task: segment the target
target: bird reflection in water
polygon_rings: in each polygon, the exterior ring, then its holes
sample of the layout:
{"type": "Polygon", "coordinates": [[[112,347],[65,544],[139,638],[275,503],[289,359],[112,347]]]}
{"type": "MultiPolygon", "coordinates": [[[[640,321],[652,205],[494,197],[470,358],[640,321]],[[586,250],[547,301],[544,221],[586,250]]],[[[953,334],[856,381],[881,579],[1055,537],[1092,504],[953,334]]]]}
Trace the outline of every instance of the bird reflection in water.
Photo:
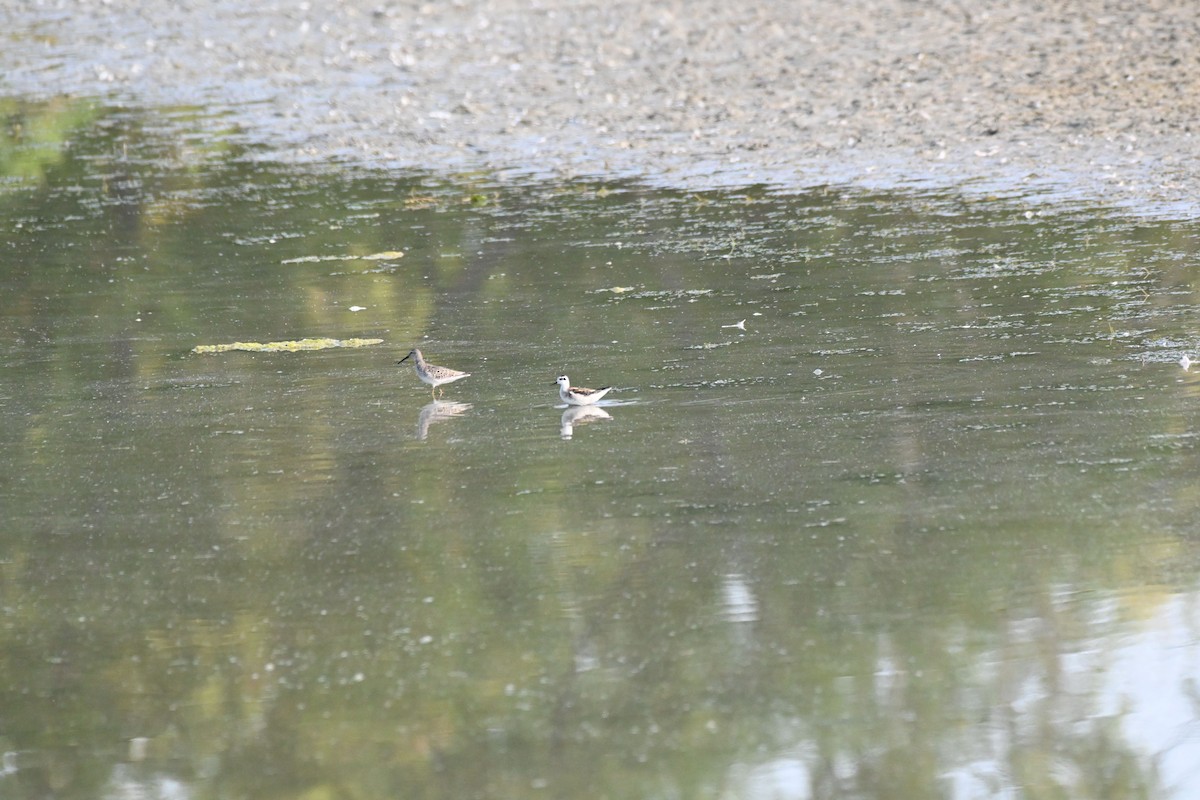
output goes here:
{"type": "Polygon", "coordinates": [[[574,432],[574,425],[599,420],[613,419],[604,409],[593,405],[585,405],[583,406],[570,406],[561,416],[560,431],[562,439],[571,439],[574,432]]]}
{"type": "Polygon", "coordinates": [[[452,401],[434,400],[421,408],[419,415],[416,435],[419,440],[424,441],[427,437],[429,428],[433,423],[460,416],[472,408],[472,404],[452,401]]]}

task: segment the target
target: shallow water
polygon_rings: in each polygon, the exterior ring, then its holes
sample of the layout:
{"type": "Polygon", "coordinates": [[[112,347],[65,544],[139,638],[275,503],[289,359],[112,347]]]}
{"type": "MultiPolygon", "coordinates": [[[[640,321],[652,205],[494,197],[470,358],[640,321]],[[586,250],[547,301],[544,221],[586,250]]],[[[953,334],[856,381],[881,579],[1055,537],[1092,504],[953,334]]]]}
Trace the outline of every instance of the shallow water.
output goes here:
{"type": "Polygon", "coordinates": [[[0,709],[0,796],[749,797],[1191,796],[1200,784],[1193,684],[1197,678],[1197,377],[1176,362],[1196,350],[1195,223],[1133,221],[1091,208],[1025,209],[1018,203],[842,192],[673,194],[626,184],[497,183],[483,177],[296,170],[262,163],[234,130],[215,138],[200,109],[148,111],[9,103],[0,156],[0,445],[0,709]],[[306,339],[382,338],[380,345],[309,352],[192,354],[195,345],[306,339]],[[416,344],[432,362],[472,372],[435,402],[401,357],[416,344]],[[565,371],[576,384],[616,386],[595,417],[560,406],[553,380],[565,371]]]}

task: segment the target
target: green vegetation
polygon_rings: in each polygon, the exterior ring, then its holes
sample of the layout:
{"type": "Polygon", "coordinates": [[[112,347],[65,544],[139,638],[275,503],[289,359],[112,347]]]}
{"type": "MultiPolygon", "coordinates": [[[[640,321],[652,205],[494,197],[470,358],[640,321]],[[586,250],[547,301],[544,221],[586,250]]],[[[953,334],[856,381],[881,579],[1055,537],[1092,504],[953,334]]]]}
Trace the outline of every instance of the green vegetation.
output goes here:
{"type": "Polygon", "coordinates": [[[382,343],[383,339],[373,338],[354,338],[342,340],[324,337],[262,343],[258,342],[237,342],[214,345],[198,345],[191,350],[195,354],[210,354],[234,351],[259,352],[287,352],[310,351],[344,347],[351,348],[372,346],[382,343]]]}

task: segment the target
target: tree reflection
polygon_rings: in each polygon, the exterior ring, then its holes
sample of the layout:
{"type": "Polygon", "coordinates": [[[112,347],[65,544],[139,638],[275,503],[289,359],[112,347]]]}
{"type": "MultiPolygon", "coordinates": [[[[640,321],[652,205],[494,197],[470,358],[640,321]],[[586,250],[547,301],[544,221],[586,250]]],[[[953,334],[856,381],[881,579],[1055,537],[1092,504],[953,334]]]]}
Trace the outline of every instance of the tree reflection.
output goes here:
{"type": "MultiPolygon", "coordinates": [[[[1196,553],[1153,514],[1104,494],[1132,480],[1137,497],[1190,484],[1192,455],[1172,448],[1146,455],[1145,441],[1187,418],[1165,394],[1132,387],[1119,408],[1104,404],[1131,381],[1021,369],[1022,354],[1067,338],[1094,345],[1097,312],[1121,324],[1146,281],[1129,268],[1176,231],[1067,217],[1050,233],[1016,209],[839,194],[699,198],[623,185],[492,187],[486,178],[320,174],[261,164],[231,135],[201,147],[184,109],[165,130],[138,114],[60,103],[9,109],[0,165],[17,187],[5,193],[4,330],[10,334],[2,389],[0,707],[0,795],[13,798],[121,796],[686,797],[1165,797],[1176,787],[1129,722],[1139,709],[1113,705],[1113,682],[1149,680],[1124,662],[1131,636],[1192,612],[1196,553]],[[405,345],[433,335],[484,365],[467,403],[434,403],[394,379],[391,352],[188,355],[202,341],[294,339],[308,336],[374,336],[405,345]],[[617,416],[632,436],[567,436],[583,419],[518,386],[546,386],[569,348],[636,374],[640,388],[674,400],[632,404],[617,416]],[[759,344],[717,338],[738,303],[764,309],[759,344]],[[1043,333],[1045,299],[1078,297],[1098,308],[1043,333]],[[1095,421],[1118,418],[1126,434],[1115,444],[1097,441],[1095,421]],[[384,264],[302,257],[404,252],[384,264]],[[887,265],[865,277],[867,255],[884,251],[887,265]],[[981,379],[973,358],[1004,364],[981,379]],[[816,357],[837,362],[808,381],[816,357]]],[[[1178,672],[1163,695],[1193,699],[1191,679],[1178,672]]]]}

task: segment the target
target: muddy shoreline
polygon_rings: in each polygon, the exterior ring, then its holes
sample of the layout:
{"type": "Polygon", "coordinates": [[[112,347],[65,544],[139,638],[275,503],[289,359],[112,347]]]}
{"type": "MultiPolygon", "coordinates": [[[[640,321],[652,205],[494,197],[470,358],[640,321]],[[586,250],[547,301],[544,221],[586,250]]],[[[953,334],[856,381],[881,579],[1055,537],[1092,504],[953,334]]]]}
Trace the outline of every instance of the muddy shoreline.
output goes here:
{"type": "Polygon", "coordinates": [[[703,188],[765,183],[789,190],[831,184],[880,188],[951,189],[1036,203],[1103,204],[1150,216],[1195,217],[1200,211],[1200,167],[1193,154],[1200,103],[1200,17],[1187,2],[1084,0],[1068,7],[1031,0],[979,4],[893,0],[769,3],[486,0],[438,3],[307,0],[247,7],[233,1],[47,0],[0,7],[6,42],[0,53],[8,94],[32,97],[93,96],[154,106],[205,106],[283,160],[566,178],[623,176],[655,184],[703,188]]]}

